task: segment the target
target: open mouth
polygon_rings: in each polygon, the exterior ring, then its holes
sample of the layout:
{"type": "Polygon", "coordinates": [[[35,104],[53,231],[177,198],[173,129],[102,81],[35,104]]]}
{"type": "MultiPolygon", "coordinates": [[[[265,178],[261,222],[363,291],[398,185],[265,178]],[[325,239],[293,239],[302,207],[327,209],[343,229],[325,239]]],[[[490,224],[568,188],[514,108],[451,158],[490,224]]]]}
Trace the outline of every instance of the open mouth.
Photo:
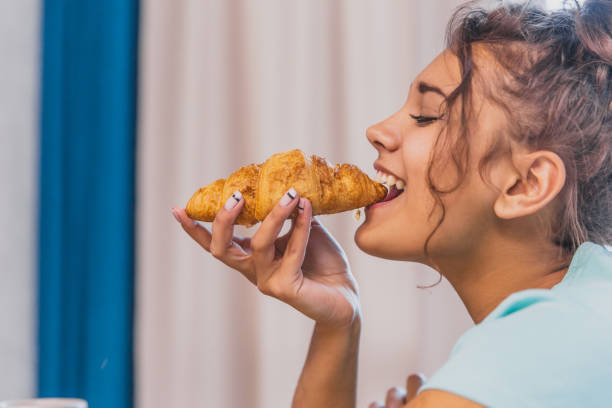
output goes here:
{"type": "Polygon", "coordinates": [[[392,185],[390,188],[388,187],[387,195],[386,196],[383,200],[376,203],[370,205],[366,207],[366,210],[369,209],[384,205],[389,202],[400,196],[404,191],[404,189],[397,189],[395,185],[392,185]]]}
{"type": "Polygon", "coordinates": [[[383,200],[382,202],[385,202],[390,201],[394,199],[403,193],[404,192],[403,188],[402,190],[398,190],[394,184],[391,188],[388,189],[387,195],[383,200]]]}

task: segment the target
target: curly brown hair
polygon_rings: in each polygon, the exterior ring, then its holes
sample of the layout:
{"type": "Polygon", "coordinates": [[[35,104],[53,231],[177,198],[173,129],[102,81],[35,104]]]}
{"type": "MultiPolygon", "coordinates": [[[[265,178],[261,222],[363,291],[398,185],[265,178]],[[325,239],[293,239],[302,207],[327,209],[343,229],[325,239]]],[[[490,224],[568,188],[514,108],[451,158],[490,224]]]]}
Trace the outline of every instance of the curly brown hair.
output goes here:
{"type": "Polygon", "coordinates": [[[612,243],[612,0],[586,0],[582,6],[577,3],[557,11],[547,11],[531,3],[506,5],[501,2],[493,9],[480,8],[473,0],[456,10],[447,27],[447,47],[458,57],[461,69],[461,83],[445,100],[445,116],[458,115],[459,132],[442,131],[435,142],[427,174],[429,188],[442,212],[436,227],[427,238],[425,248],[446,216],[442,196],[457,189],[466,175],[469,159],[470,118],[472,114],[472,84],[478,70],[473,57],[476,44],[493,57],[503,74],[486,88],[486,99],[502,108],[507,120],[500,130],[500,136],[489,148],[478,164],[480,176],[485,180],[486,169],[494,159],[511,152],[509,144],[504,142],[504,136],[535,150],[549,150],[560,156],[566,168],[566,182],[559,196],[558,215],[550,222],[550,239],[559,247],[562,258],[570,258],[580,244],[587,241],[608,245],[612,243]],[[433,175],[437,166],[452,165],[457,175],[456,182],[450,189],[436,186],[433,175]]]}

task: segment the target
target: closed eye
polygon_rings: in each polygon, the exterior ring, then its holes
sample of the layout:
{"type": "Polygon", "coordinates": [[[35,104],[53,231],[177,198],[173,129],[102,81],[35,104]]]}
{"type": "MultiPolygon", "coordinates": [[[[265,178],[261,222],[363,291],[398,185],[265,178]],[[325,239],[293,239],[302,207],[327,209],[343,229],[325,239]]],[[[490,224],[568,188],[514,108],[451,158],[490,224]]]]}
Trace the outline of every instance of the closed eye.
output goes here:
{"type": "Polygon", "coordinates": [[[411,117],[415,120],[417,124],[422,125],[428,124],[437,120],[441,118],[441,116],[439,117],[430,117],[419,115],[414,115],[410,114],[411,117]]]}

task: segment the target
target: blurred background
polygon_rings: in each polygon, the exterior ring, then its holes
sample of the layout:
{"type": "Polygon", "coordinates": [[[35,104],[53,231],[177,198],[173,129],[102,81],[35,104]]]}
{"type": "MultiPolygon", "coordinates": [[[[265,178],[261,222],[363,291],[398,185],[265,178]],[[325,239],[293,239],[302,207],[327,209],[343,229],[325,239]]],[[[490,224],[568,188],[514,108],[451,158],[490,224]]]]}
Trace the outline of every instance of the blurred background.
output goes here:
{"type": "MultiPolygon", "coordinates": [[[[0,252],[0,400],[44,395],[87,398],[92,408],[203,406],[288,407],[308,349],[313,322],[285,304],[262,295],[238,273],[220,264],[188,238],[172,218],[170,207],[184,204],[195,190],[247,163],[263,162],[271,154],[296,148],[338,162],[354,163],[372,176],[376,151],[365,139],[365,129],[396,111],[406,99],[410,82],[443,48],[445,24],[459,0],[410,1],[406,0],[176,0],[0,0],[0,252]]],[[[417,370],[430,376],[445,360],[458,336],[473,324],[459,299],[445,280],[429,290],[416,287],[437,282],[438,273],[416,264],[375,259],[360,252],[352,240],[358,224],[349,213],[320,217],[346,251],[360,288],[364,316],[359,362],[358,407],[384,397],[386,390],[417,370]]],[[[256,229],[237,227],[237,233],[251,236],[256,229]]],[[[561,1],[546,3],[555,8],[561,1]]]]}

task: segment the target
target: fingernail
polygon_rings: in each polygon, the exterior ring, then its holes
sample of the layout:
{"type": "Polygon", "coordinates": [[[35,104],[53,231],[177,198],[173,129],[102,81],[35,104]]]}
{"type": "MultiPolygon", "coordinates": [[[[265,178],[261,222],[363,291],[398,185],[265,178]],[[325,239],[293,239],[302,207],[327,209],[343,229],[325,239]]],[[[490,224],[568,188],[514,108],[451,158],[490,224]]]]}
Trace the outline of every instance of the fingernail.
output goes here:
{"type": "Polygon", "coordinates": [[[240,201],[242,197],[242,196],[239,190],[236,190],[229,198],[226,202],[224,206],[225,209],[229,211],[230,210],[234,208],[240,201]]]}
{"type": "Polygon", "coordinates": [[[177,211],[176,207],[173,207],[171,210],[173,215],[176,220],[176,221],[180,223],[181,221],[178,214],[178,209],[177,211]]]}
{"type": "Polygon", "coordinates": [[[297,195],[297,191],[292,187],[287,192],[280,200],[279,203],[282,206],[286,206],[291,202],[292,202],[297,195]]]}
{"type": "Polygon", "coordinates": [[[303,213],[305,204],[305,198],[300,198],[298,205],[298,211],[300,214],[303,213]]]}

